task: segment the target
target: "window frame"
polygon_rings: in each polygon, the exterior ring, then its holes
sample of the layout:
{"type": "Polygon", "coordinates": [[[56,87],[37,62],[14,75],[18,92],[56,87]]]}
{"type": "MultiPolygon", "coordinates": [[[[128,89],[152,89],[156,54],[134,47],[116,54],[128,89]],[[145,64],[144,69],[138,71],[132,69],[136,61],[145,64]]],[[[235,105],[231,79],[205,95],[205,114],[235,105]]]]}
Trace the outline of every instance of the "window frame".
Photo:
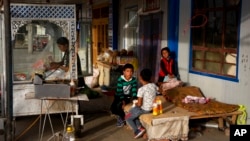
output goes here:
{"type": "Polygon", "coordinates": [[[124,46],[124,49],[132,49],[127,46],[131,44],[127,44],[132,42],[134,43],[132,47],[133,47],[133,50],[135,54],[137,49],[138,43],[138,38],[139,34],[137,30],[139,25],[138,22],[139,18],[138,11],[138,6],[130,6],[132,7],[125,8],[125,16],[126,14],[125,19],[126,25],[124,27],[124,38],[123,42],[124,46]],[[132,19],[130,14],[132,14],[129,12],[134,12],[137,17],[136,16],[136,21],[135,25],[133,24],[130,25],[128,21],[132,19]],[[132,33],[133,37],[129,42],[128,39],[128,38],[132,33]]]}
{"type": "MultiPolygon", "coordinates": [[[[225,40],[221,38],[221,43],[220,48],[210,47],[208,47],[204,44],[207,42],[203,40],[201,46],[197,46],[193,44],[194,33],[192,28],[196,28],[196,25],[192,25],[192,23],[194,12],[197,12],[197,9],[194,9],[194,4],[195,0],[192,0],[192,6],[191,11],[192,9],[191,16],[192,16],[190,24],[190,31],[191,29],[190,36],[190,51],[189,72],[195,74],[207,76],[231,81],[238,82],[238,74],[239,60],[238,62],[239,57],[239,53],[240,47],[239,48],[240,32],[240,28],[241,8],[241,0],[238,4],[238,9],[237,14],[238,12],[238,17],[236,25],[237,25],[236,30],[237,35],[236,36],[236,48],[229,48],[223,47],[225,40]],[[201,54],[207,54],[205,53],[209,51],[213,52],[222,53],[235,53],[236,57],[235,68],[235,76],[231,76],[229,75],[223,74],[223,65],[228,64],[225,60],[221,59],[219,63],[221,63],[220,66],[220,73],[216,73],[209,71],[205,68],[199,69],[194,68],[194,65],[195,59],[198,60],[192,55],[194,55],[194,51],[200,51],[204,52],[201,54]]],[[[211,61],[212,62],[211,60],[205,60],[207,59],[203,56],[202,60],[201,60],[203,67],[207,62],[211,61]]],[[[199,9],[198,12],[202,12],[206,11],[208,13],[212,11],[212,10],[208,8],[206,9],[199,9]]],[[[218,12],[226,13],[224,10],[229,7],[224,6],[219,10],[222,10],[218,12]]],[[[222,36],[224,36],[225,29],[223,29],[221,37],[222,36]]],[[[204,34],[207,31],[203,30],[200,34],[204,34]]],[[[222,26],[226,26],[225,21],[222,26]]],[[[222,57],[226,56],[223,54],[222,57]]],[[[206,27],[206,26],[207,25],[203,26],[206,27]]]]}
{"type": "Polygon", "coordinates": [[[91,45],[92,41],[91,37],[92,37],[91,29],[92,29],[91,21],[82,20],[84,21],[79,21],[80,27],[79,32],[80,38],[81,36],[79,43],[79,50],[84,50],[83,53],[84,54],[78,53],[78,54],[80,58],[81,59],[83,59],[83,61],[81,60],[81,64],[82,71],[84,76],[89,76],[93,75],[93,58],[92,60],[93,54],[92,47],[91,45]]]}

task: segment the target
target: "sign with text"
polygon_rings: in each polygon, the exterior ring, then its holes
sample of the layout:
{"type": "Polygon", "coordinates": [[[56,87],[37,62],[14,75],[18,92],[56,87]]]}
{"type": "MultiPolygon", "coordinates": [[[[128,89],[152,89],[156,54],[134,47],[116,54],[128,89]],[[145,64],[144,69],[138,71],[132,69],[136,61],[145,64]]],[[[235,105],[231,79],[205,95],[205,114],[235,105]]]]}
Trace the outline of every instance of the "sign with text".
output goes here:
{"type": "Polygon", "coordinates": [[[250,125],[230,125],[230,141],[248,141],[250,137],[250,125]]]}

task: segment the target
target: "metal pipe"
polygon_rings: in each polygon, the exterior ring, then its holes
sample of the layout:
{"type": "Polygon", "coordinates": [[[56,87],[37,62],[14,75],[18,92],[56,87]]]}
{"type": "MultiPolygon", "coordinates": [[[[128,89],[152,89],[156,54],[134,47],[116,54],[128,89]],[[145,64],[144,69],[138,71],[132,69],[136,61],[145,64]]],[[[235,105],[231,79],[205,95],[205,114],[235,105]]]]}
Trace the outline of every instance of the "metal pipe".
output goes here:
{"type": "Polygon", "coordinates": [[[4,6],[4,14],[5,32],[5,53],[6,73],[6,113],[6,133],[5,131],[6,137],[6,141],[12,141],[14,136],[13,133],[13,105],[13,87],[12,76],[13,72],[12,67],[12,56],[11,37],[11,28],[10,23],[11,25],[10,18],[10,1],[8,0],[3,0],[4,6]]]}
{"type": "Polygon", "coordinates": [[[6,93],[5,90],[5,83],[4,79],[5,81],[6,71],[5,73],[6,64],[4,63],[5,61],[5,51],[4,44],[5,46],[5,41],[3,37],[4,37],[4,19],[3,4],[1,0],[0,5],[1,10],[0,8],[1,15],[0,18],[1,24],[0,29],[1,27],[0,32],[1,32],[0,35],[0,39],[2,42],[0,44],[0,49],[1,61],[0,61],[2,65],[0,68],[1,69],[0,72],[3,74],[0,74],[0,78],[1,80],[0,84],[1,84],[0,88],[1,94],[1,114],[0,116],[4,118],[5,118],[5,108],[4,110],[5,104],[6,93]]]}

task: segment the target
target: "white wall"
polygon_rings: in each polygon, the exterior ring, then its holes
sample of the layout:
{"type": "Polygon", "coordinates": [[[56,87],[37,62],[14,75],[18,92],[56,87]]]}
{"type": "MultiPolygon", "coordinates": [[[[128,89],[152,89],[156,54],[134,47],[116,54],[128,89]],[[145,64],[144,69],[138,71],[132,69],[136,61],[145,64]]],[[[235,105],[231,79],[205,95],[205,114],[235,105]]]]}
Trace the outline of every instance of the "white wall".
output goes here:
{"type": "Polygon", "coordinates": [[[189,45],[190,39],[190,30],[186,27],[188,26],[191,14],[191,2],[188,0],[184,0],[186,1],[180,1],[179,22],[179,31],[178,56],[178,64],[180,76],[183,82],[189,82],[189,77],[188,72],[189,66],[189,57],[190,43],[189,45]]]}
{"type": "MultiPolygon", "coordinates": [[[[234,104],[242,104],[247,107],[248,117],[250,117],[250,80],[248,76],[250,75],[250,32],[249,28],[250,22],[250,11],[248,7],[250,5],[250,1],[246,0],[242,0],[242,7],[240,33],[240,42],[239,47],[240,47],[238,56],[239,56],[238,74],[239,78],[239,82],[234,82],[217,78],[213,78],[211,77],[188,73],[189,65],[188,67],[189,62],[190,38],[190,29],[186,28],[188,23],[190,19],[191,9],[191,0],[182,0],[180,2],[179,37],[178,62],[180,74],[183,81],[188,82],[189,85],[198,86],[207,97],[213,97],[220,101],[227,103],[234,104]]],[[[250,123],[250,118],[248,118],[248,123],[250,123]]]]}

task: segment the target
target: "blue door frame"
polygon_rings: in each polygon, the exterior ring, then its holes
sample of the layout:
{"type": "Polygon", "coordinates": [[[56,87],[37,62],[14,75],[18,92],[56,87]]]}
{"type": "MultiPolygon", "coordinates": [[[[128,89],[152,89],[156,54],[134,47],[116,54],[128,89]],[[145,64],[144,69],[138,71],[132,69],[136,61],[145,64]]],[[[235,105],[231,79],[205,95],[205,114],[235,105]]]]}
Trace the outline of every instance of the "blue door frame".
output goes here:
{"type": "Polygon", "coordinates": [[[178,44],[179,22],[179,0],[168,0],[168,21],[168,31],[167,29],[168,34],[167,38],[168,42],[168,46],[173,54],[175,56],[173,56],[176,60],[178,57],[178,44]]]}

